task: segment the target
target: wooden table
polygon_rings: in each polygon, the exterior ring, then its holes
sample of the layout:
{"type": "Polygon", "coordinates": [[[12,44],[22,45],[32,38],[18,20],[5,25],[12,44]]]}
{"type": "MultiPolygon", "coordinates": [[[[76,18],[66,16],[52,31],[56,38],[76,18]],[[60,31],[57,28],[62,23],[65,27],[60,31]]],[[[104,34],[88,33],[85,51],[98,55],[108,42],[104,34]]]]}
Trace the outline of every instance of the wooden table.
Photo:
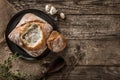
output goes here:
{"type": "Polygon", "coordinates": [[[67,47],[60,55],[66,60],[67,64],[67,65],[64,69],[57,73],[50,76],[49,75],[47,80],[120,80],[120,0],[7,0],[12,4],[13,4],[15,8],[19,11],[26,9],[32,8],[33,9],[38,9],[44,11],[44,8],[46,4],[53,4],[60,12],[64,12],[66,15],[66,20],[63,20],[59,19],[56,22],[58,26],[60,32],[64,34],[67,40],[67,47]]]}

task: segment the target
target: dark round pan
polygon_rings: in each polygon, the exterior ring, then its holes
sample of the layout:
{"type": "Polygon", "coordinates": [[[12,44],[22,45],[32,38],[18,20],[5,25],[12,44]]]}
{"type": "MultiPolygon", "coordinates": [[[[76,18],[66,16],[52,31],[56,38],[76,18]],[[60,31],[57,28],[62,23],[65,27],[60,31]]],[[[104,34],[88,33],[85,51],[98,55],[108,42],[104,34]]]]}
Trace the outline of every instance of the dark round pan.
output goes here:
{"type": "Polygon", "coordinates": [[[16,54],[21,56],[23,59],[30,60],[39,60],[47,56],[51,51],[48,49],[47,49],[42,53],[43,54],[37,57],[33,57],[31,56],[21,48],[15,44],[11,41],[9,40],[8,36],[13,29],[14,29],[21,19],[26,13],[32,13],[43,19],[49,23],[53,28],[55,31],[56,29],[55,30],[56,26],[53,19],[51,19],[48,15],[43,12],[39,10],[33,9],[29,9],[21,11],[14,15],[10,21],[9,22],[6,29],[5,35],[7,44],[11,51],[15,54],[16,52],[16,54]]]}

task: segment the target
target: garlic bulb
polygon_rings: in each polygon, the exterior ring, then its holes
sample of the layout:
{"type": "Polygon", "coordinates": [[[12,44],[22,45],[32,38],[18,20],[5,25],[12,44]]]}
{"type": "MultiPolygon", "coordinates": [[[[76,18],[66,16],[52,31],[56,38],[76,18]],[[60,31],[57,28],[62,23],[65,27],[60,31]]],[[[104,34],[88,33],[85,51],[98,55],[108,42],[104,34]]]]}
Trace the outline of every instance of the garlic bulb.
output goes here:
{"type": "Polygon", "coordinates": [[[45,10],[48,14],[52,15],[56,14],[58,10],[53,6],[51,4],[48,4],[45,6],[45,10]]]}
{"type": "Polygon", "coordinates": [[[50,10],[50,14],[52,15],[56,14],[58,10],[57,10],[53,5],[50,10]]]}

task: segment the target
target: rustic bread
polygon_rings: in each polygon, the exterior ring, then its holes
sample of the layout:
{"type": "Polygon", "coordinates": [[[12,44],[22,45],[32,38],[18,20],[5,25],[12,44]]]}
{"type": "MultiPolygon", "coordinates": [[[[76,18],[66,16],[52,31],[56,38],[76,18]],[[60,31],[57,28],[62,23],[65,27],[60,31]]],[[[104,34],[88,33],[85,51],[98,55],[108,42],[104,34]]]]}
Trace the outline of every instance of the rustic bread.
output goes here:
{"type": "Polygon", "coordinates": [[[24,15],[22,19],[20,21],[16,27],[9,35],[10,36],[8,36],[10,40],[19,46],[23,49],[30,55],[34,57],[37,57],[41,55],[46,49],[47,48],[46,43],[47,39],[49,36],[52,30],[52,26],[47,23],[47,22],[33,14],[29,13],[25,15],[24,15]]]}
{"type": "Polygon", "coordinates": [[[58,32],[56,31],[52,31],[52,32],[47,40],[47,44],[49,49],[52,51],[57,53],[58,52],[62,51],[66,46],[66,41],[64,36],[58,32]]]}
{"type": "Polygon", "coordinates": [[[26,13],[28,14],[25,14],[17,25],[16,27],[20,27],[21,25],[26,23],[30,21],[34,21],[38,20],[39,21],[44,22],[44,26],[48,26],[47,27],[43,27],[44,29],[43,28],[45,35],[45,37],[48,38],[50,34],[53,29],[53,27],[44,20],[41,18],[31,13],[26,13]]]}

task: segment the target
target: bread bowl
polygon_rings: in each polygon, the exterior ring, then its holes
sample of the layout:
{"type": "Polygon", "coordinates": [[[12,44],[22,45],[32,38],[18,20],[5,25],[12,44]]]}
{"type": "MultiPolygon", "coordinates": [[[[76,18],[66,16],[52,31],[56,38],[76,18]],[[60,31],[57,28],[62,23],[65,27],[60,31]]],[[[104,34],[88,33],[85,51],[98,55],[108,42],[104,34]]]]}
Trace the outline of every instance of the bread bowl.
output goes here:
{"type": "Polygon", "coordinates": [[[39,56],[45,51],[47,47],[46,45],[46,41],[50,34],[53,28],[52,27],[52,26],[42,19],[33,14],[29,13],[25,14],[17,25],[11,32],[8,36],[9,39],[17,45],[21,47],[23,49],[30,55],[34,57],[38,57],[39,56]]]}

